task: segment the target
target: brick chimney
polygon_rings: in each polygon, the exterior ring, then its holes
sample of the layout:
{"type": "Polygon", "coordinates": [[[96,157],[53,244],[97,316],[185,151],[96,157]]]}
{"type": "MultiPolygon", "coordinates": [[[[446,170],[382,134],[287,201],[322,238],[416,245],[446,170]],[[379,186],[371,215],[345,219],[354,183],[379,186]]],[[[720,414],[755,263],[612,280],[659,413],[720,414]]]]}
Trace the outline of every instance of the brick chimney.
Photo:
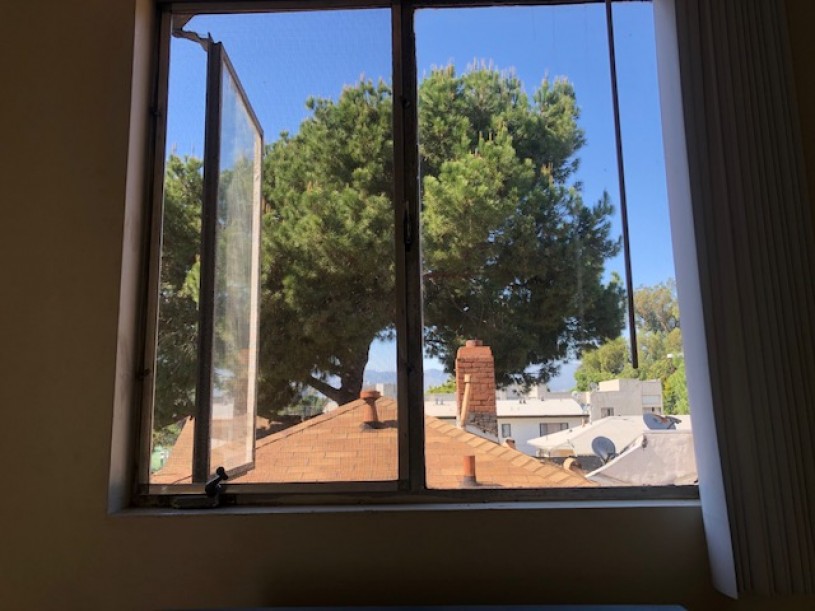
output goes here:
{"type": "Polygon", "coordinates": [[[456,360],[456,383],[458,420],[459,426],[463,428],[467,425],[472,425],[497,437],[498,433],[494,361],[491,349],[480,340],[467,340],[465,345],[458,350],[456,360]]]}

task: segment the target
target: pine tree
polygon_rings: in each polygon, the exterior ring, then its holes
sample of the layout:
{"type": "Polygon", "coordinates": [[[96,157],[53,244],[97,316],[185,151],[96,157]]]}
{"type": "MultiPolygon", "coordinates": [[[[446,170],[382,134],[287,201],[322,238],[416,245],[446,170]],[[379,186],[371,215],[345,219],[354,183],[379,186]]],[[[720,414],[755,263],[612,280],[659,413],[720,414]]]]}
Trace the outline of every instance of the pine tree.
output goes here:
{"type": "MultiPolygon", "coordinates": [[[[619,252],[619,242],[610,237],[610,216],[614,210],[607,193],[593,206],[584,205],[581,185],[573,180],[579,161],[576,155],[585,142],[574,91],[567,80],[543,81],[530,99],[515,75],[481,65],[458,76],[452,67],[435,70],[419,85],[421,149],[426,350],[452,370],[456,348],[468,337],[479,337],[494,349],[498,383],[546,381],[556,370],[556,362],[621,332],[623,290],[616,275],[607,285],[602,280],[606,260],[619,252]]],[[[270,208],[265,221],[261,404],[272,410],[289,402],[308,385],[341,404],[357,397],[372,340],[392,337],[395,311],[393,243],[391,93],[387,85],[364,80],[344,90],[337,100],[313,99],[307,103],[312,113],[295,135],[283,134],[266,155],[264,194],[270,208]]]]}

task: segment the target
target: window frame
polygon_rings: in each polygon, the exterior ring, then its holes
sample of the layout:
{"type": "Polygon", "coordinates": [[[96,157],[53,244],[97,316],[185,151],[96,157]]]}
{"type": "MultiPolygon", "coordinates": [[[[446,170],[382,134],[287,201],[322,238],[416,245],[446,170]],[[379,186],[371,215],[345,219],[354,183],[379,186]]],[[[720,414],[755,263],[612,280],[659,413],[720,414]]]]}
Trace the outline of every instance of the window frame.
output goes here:
{"type": "MultiPolygon", "coordinates": [[[[307,483],[225,484],[220,504],[227,505],[413,505],[498,502],[698,500],[698,486],[641,486],[606,488],[474,489],[428,489],[425,480],[425,463],[423,362],[422,264],[420,243],[420,194],[417,102],[418,92],[414,19],[417,10],[437,8],[456,8],[606,4],[606,0],[512,0],[506,3],[495,0],[250,0],[232,3],[221,0],[182,1],[156,0],[157,32],[153,66],[152,139],[147,209],[150,221],[145,235],[146,269],[144,290],[142,364],[136,386],[140,427],[136,427],[138,455],[132,498],[133,505],[147,507],[168,507],[174,496],[202,493],[202,484],[149,484],[149,475],[153,398],[153,372],[157,343],[161,229],[170,56],[173,17],[199,14],[380,9],[391,10],[391,27],[394,181],[393,185],[395,277],[397,301],[396,340],[397,351],[398,479],[384,482],[311,482],[307,483]]],[[[613,3],[640,2],[644,0],[613,0],[613,3]]]]}

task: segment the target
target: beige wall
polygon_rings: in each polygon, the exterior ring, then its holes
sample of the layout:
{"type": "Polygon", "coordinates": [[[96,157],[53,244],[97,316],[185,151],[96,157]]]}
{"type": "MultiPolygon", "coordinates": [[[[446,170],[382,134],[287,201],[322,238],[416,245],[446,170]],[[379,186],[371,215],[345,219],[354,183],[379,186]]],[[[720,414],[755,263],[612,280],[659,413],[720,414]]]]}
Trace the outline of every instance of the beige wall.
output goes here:
{"type": "MultiPolygon", "coordinates": [[[[0,609],[142,609],[222,605],[392,603],[682,602],[692,609],[765,608],[761,600],[734,606],[715,594],[710,586],[699,508],[555,510],[158,517],[107,516],[106,510],[115,391],[115,373],[123,235],[133,229],[125,212],[128,160],[129,111],[135,0],[39,1],[4,4],[0,32],[3,49],[0,146],[2,299],[0,303],[0,406],[3,410],[0,444],[5,475],[0,500],[0,609]]],[[[773,608],[807,608],[807,600],[773,603],[773,608]]]]}

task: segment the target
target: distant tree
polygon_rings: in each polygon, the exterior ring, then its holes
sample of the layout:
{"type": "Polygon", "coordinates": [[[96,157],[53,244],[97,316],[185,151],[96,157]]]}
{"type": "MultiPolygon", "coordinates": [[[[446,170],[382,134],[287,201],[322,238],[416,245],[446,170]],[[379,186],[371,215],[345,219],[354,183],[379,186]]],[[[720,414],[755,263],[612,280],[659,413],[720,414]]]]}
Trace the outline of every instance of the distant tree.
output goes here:
{"type": "MultiPolygon", "coordinates": [[[[545,382],[557,369],[556,362],[619,334],[622,327],[622,288],[617,277],[605,284],[602,280],[606,260],[619,252],[619,241],[610,237],[612,205],[606,194],[594,206],[586,206],[574,175],[579,163],[576,155],[585,142],[573,88],[566,80],[545,81],[528,97],[516,76],[480,65],[459,76],[452,67],[435,70],[420,84],[420,149],[423,178],[423,230],[426,348],[452,372],[456,349],[469,337],[481,338],[494,349],[498,384],[545,382]]],[[[371,341],[392,337],[395,313],[392,193],[391,90],[384,84],[363,80],[343,91],[337,100],[312,99],[307,102],[311,113],[294,136],[285,134],[267,150],[264,192],[266,201],[261,360],[261,400],[272,410],[293,400],[309,385],[340,404],[358,397],[371,341]]]]}
{"type": "Polygon", "coordinates": [[[672,279],[656,285],[637,288],[634,294],[635,314],[639,363],[639,369],[635,370],[631,365],[631,356],[627,340],[621,336],[605,343],[596,349],[585,352],[575,375],[576,389],[582,391],[590,390],[592,385],[601,381],[619,378],[660,379],[663,387],[663,403],[665,411],[670,414],[684,414],[689,413],[682,339],[678,306],[674,281],[672,279]]]}
{"type": "Polygon", "coordinates": [[[429,388],[427,392],[429,394],[450,394],[456,392],[456,382],[454,377],[450,376],[444,383],[434,387],[429,388]]]}
{"type": "Polygon", "coordinates": [[[606,342],[598,348],[587,351],[583,354],[580,367],[575,371],[576,390],[581,391],[588,391],[593,389],[598,382],[620,378],[638,378],[638,372],[630,365],[630,353],[626,339],[621,336],[606,342]]]}
{"type": "Polygon", "coordinates": [[[641,287],[634,292],[634,309],[637,328],[648,333],[656,333],[667,335],[672,331],[679,328],[679,312],[676,294],[676,285],[672,278],[664,282],[650,287],[641,287]]]}
{"type": "Polygon", "coordinates": [[[677,366],[667,379],[664,385],[664,403],[666,412],[672,414],[689,414],[690,412],[684,359],[680,358],[677,366]]]}

